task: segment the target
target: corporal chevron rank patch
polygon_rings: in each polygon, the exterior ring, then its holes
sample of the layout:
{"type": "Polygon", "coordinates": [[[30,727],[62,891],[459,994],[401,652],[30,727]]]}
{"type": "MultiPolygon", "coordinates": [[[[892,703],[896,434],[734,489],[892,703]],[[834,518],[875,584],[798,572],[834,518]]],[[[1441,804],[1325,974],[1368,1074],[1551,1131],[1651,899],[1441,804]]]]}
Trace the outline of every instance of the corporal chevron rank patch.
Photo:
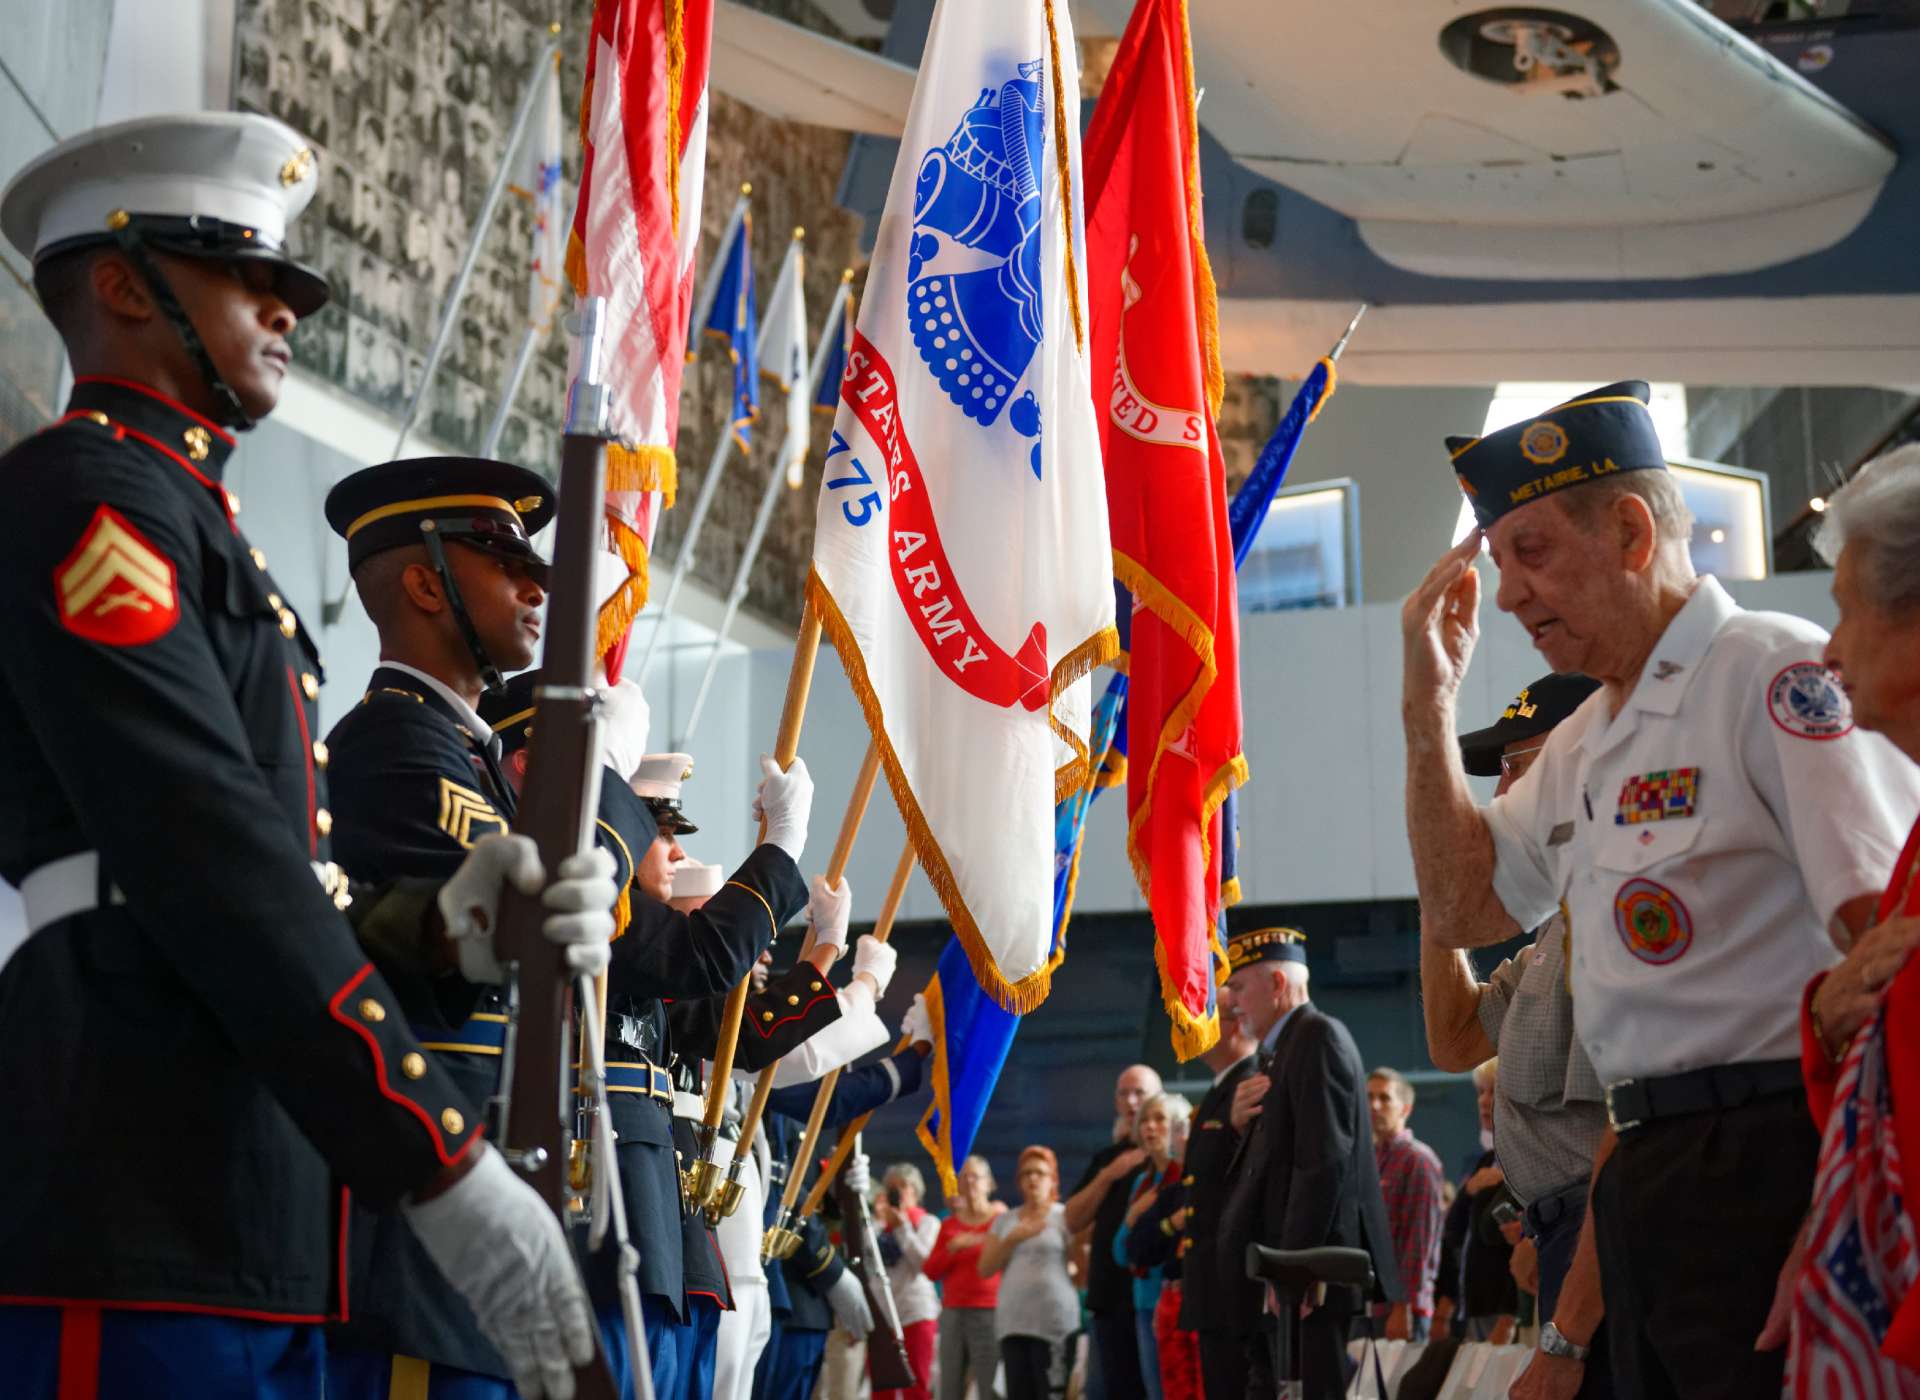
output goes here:
{"type": "Polygon", "coordinates": [[[101,504],[74,549],[52,572],[62,624],[70,631],[89,640],[115,646],[141,645],[165,635],[180,618],[174,565],[141,532],[110,506],[101,504]]]}
{"type": "Polygon", "coordinates": [[[480,837],[509,831],[508,823],[483,794],[441,777],[439,781],[439,803],[438,826],[464,848],[471,848],[480,837]]]}

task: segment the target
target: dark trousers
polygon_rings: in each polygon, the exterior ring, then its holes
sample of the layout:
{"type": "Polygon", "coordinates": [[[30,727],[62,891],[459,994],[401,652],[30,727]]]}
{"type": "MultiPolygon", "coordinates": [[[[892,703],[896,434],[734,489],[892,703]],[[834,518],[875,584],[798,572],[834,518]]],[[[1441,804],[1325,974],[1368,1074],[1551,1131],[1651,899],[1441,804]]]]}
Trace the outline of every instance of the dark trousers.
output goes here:
{"type": "Polygon", "coordinates": [[[824,1331],[792,1328],[775,1319],[769,1339],[756,1366],[752,1392],[753,1400],[810,1400],[823,1365],[828,1332],[824,1331]]]}
{"type": "Polygon", "coordinates": [[[1247,1393],[1247,1343],[1245,1335],[1221,1329],[1207,1329],[1197,1332],[1205,1400],[1240,1400],[1247,1393]]]}
{"type": "MultiPolygon", "coordinates": [[[[1292,1361],[1302,1383],[1306,1400],[1339,1400],[1347,1391],[1349,1379],[1347,1344],[1355,1314],[1350,1308],[1330,1300],[1302,1319],[1299,1330],[1299,1349],[1292,1361]]],[[[1247,1400],[1271,1400],[1277,1395],[1280,1378],[1275,1369],[1281,1319],[1263,1312],[1257,1330],[1246,1341],[1247,1400]]]]}
{"type": "MultiPolygon", "coordinates": [[[[1057,1346],[1046,1339],[1032,1336],[1008,1336],[1001,1339],[1000,1349],[1007,1400],[1049,1400],[1053,1392],[1053,1373],[1057,1346]]],[[[983,1392],[991,1386],[982,1386],[983,1392]]]]}
{"type": "MultiPolygon", "coordinates": [[[[1536,1316],[1542,1325],[1553,1318],[1563,1283],[1570,1269],[1585,1216],[1587,1187],[1584,1183],[1560,1195],[1536,1201],[1526,1209],[1526,1227],[1536,1246],[1539,1281],[1536,1316]]],[[[1585,1366],[1579,1396],[1581,1400],[1611,1400],[1614,1394],[1608,1330],[1604,1320],[1591,1340],[1592,1353],[1585,1366]]]]}
{"type": "Polygon", "coordinates": [[[326,1368],[323,1338],[319,1326],[269,1323],[190,1313],[130,1311],[76,1304],[0,1307],[0,1393],[23,1400],[49,1400],[78,1394],[96,1400],[320,1400],[326,1368]]]}
{"type": "Polygon", "coordinates": [[[1820,1142],[1802,1093],[1776,1095],[1736,1108],[1656,1120],[1625,1134],[1595,1183],[1593,1206],[1615,1388],[1620,1394],[1652,1400],[1739,1400],[1781,1394],[1786,1349],[1761,1354],[1752,1349],[1772,1304],[1779,1273],[1809,1206],[1820,1142]]]}
{"type": "Polygon", "coordinates": [[[1089,1322],[1090,1342],[1099,1352],[1099,1370],[1102,1392],[1100,1400],[1146,1400],[1133,1308],[1129,1307],[1092,1314],[1089,1322]]]}

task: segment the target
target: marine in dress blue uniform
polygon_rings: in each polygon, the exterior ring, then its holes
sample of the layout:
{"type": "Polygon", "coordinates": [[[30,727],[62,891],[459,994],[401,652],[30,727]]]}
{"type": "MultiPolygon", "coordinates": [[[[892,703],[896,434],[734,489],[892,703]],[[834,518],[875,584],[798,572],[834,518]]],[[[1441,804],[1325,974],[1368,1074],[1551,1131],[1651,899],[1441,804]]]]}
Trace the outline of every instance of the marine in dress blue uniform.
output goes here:
{"type": "Polygon", "coordinates": [[[0,972],[0,1367],[9,1396],[318,1397],[323,1378],[319,1322],[340,1311],[348,1195],[385,1205],[447,1177],[479,1132],[472,1103],[441,1067],[401,1072],[421,1055],[393,990],[367,961],[350,919],[393,949],[433,944],[430,887],[351,892],[331,859],[325,751],[314,743],[321,667],[313,642],[244,532],[221,475],[239,431],[270,410],[278,386],[260,390],[261,364],[284,363],[284,336],[327,299],[324,279],[286,258],[284,230],[316,188],[314,154],[293,130],[264,117],[200,113],[104,127],[59,145],[17,175],[0,201],[0,226],[35,266],[43,300],[70,346],[77,378],[66,415],[4,456],[15,530],[0,571],[9,643],[0,659],[0,875],[22,890],[31,935],[0,972]],[[246,299],[251,341],[231,349],[237,299],[246,299]],[[188,306],[227,313],[203,341],[188,306]]]}
{"type": "MultiPolygon", "coordinates": [[[[826,1339],[837,1318],[830,1298],[847,1268],[831,1241],[825,1224],[816,1212],[793,1225],[802,1240],[792,1256],[765,1266],[773,1326],[753,1373],[753,1400],[805,1400],[812,1395],[824,1362],[826,1339]]],[[[844,1070],[823,1118],[823,1128],[840,1127],[899,1098],[910,1096],[921,1088],[930,1043],[918,1041],[875,1063],[844,1070]]],[[[793,1170],[806,1170],[807,1164],[792,1161],[819,1086],[811,1083],[775,1090],[769,1098],[766,1122],[773,1168],[764,1223],[777,1224],[780,1192],[773,1186],[793,1170]]]]}
{"type": "MultiPolygon", "coordinates": [[[[684,755],[648,755],[633,776],[603,768],[597,824],[601,844],[615,855],[622,901],[608,977],[608,1088],[629,1230],[641,1254],[639,1284],[655,1391],[661,1397],[682,1393],[700,1364],[702,1323],[707,1333],[731,1295],[705,1215],[684,1207],[674,1129],[667,1001],[721,995],[747,973],[786,920],[805,906],[805,888],[796,863],[780,847],[764,843],[693,912],[680,912],[647,886],[653,868],[677,848],[677,837],[698,830],[682,809],[678,788],[691,761],[684,755]]],[[[513,773],[537,721],[537,671],[515,677],[480,705],[513,773]]],[[[624,1328],[611,1269],[589,1267],[589,1281],[611,1353],[624,1357],[624,1328]]]]}

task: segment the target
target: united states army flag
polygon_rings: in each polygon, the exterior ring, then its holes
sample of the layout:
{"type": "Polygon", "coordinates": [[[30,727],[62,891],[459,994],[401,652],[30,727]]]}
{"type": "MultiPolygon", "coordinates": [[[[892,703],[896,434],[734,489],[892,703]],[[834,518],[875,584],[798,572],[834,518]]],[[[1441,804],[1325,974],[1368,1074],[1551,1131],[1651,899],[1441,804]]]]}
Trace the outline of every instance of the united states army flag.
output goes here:
{"type": "Polygon", "coordinates": [[[1112,565],[1087,348],[1076,47],[1061,0],[941,0],[936,7],[844,374],[819,505],[811,596],[858,693],[918,855],[983,988],[1009,1010],[1026,1011],[1044,999],[1052,970],[1054,801],[1086,773],[1087,686],[1073,683],[1114,653],[1112,565]]]}

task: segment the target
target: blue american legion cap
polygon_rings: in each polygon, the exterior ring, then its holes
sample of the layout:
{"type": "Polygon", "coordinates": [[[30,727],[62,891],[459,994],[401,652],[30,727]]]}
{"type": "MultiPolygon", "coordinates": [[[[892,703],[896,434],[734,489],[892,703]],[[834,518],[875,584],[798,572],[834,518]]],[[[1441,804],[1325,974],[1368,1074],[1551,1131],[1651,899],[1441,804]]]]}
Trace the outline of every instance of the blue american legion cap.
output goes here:
{"type": "Polygon", "coordinates": [[[1505,514],[1550,494],[1619,473],[1668,467],[1648,406],[1649,385],[1637,380],[1608,385],[1554,407],[1535,418],[1516,423],[1480,438],[1451,436],[1446,439],[1456,477],[1469,500],[1479,527],[1488,527],[1505,514]]]}
{"type": "Polygon", "coordinates": [[[1242,933],[1229,939],[1227,949],[1230,973],[1261,962],[1307,962],[1306,935],[1299,930],[1286,927],[1270,927],[1242,933]]]}

